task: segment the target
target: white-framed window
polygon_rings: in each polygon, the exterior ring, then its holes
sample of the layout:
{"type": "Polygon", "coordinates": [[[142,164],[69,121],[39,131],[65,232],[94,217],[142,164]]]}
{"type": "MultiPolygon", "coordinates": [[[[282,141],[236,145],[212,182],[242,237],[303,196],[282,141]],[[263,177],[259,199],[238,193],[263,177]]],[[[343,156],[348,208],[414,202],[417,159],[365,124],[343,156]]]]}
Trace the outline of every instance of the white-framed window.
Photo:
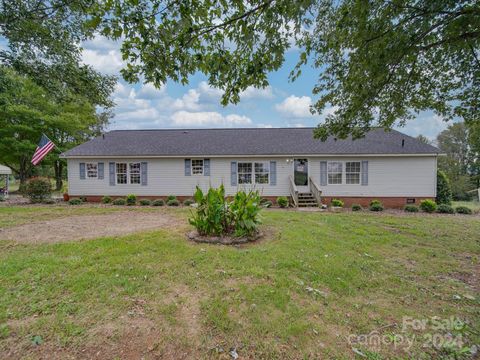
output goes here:
{"type": "Polygon", "coordinates": [[[240,162],[237,164],[238,184],[269,184],[270,176],[270,169],[269,162],[240,162]]]}
{"type": "Polygon", "coordinates": [[[237,172],[238,176],[238,184],[252,184],[252,169],[253,171],[252,163],[248,162],[239,162],[237,166],[238,170],[237,172]]]}
{"type": "Polygon", "coordinates": [[[127,163],[116,163],[116,183],[119,184],[127,184],[128,182],[127,163]]]}
{"type": "Polygon", "coordinates": [[[346,184],[360,184],[361,164],[361,162],[360,162],[354,161],[356,162],[346,162],[345,164],[346,184]]]}
{"type": "Polygon", "coordinates": [[[255,165],[255,183],[258,184],[269,184],[269,179],[270,169],[269,162],[256,162],[255,165]]]}
{"type": "Polygon", "coordinates": [[[140,162],[136,163],[129,163],[130,183],[131,184],[140,184],[141,182],[141,166],[140,162]]]}
{"type": "Polygon", "coordinates": [[[342,180],[343,164],[342,162],[328,162],[327,167],[328,180],[328,184],[342,184],[342,180]]]}
{"type": "Polygon", "coordinates": [[[116,184],[141,184],[141,162],[136,162],[134,163],[116,163],[116,184]]]}
{"type": "Polygon", "coordinates": [[[191,171],[192,175],[203,175],[204,171],[204,160],[202,159],[192,159],[191,162],[191,171]]]}
{"type": "Polygon", "coordinates": [[[98,164],[96,163],[87,163],[85,164],[86,170],[87,178],[97,178],[98,176],[98,164]]]}

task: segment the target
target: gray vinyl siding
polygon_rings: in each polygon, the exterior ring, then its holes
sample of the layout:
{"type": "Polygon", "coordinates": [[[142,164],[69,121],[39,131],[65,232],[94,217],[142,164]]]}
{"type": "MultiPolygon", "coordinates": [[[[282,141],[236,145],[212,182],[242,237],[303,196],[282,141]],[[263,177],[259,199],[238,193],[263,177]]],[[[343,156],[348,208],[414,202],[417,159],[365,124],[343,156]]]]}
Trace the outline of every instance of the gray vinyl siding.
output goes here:
{"type": "MultiPolygon", "coordinates": [[[[185,158],[127,159],[116,158],[100,159],[68,159],[69,194],[74,196],[87,195],[98,195],[123,196],[131,193],[141,196],[164,196],[168,195],[187,196],[192,196],[196,184],[205,190],[211,186],[216,187],[223,183],[228,195],[232,195],[239,189],[258,189],[263,196],[272,196],[289,195],[289,178],[293,173],[293,157],[238,158],[240,157],[222,158],[210,157],[210,176],[196,175],[185,176],[185,158]],[[148,162],[148,185],[124,185],[118,184],[111,186],[107,174],[101,179],[80,179],[80,163],[103,162],[107,172],[109,162],[148,162]],[[276,161],[276,185],[231,185],[231,161],[242,162],[267,161],[276,161]]],[[[349,158],[345,157],[317,157],[309,157],[309,175],[320,185],[320,161],[363,161],[368,160],[368,186],[344,184],[320,186],[324,196],[407,197],[434,197],[436,189],[436,157],[432,156],[416,157],[405,156],[399,157],[380,157],[370,156],[349,158]]],[[[345,179],[345,166],[342,174],[345,179]]]]}

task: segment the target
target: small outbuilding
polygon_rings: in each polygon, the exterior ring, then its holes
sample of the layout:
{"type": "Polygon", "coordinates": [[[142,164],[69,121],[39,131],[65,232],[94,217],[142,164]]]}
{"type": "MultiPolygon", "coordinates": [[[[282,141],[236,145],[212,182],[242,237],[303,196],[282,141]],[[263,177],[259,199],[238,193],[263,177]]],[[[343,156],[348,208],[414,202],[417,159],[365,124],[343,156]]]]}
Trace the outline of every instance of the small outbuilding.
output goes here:
{"type": "Polygon", "coordinates": [[[2,165],[0,165],[0,197],[8,198],[9,182],[9,178],[12,173],[12,171],[9,167],[2,165]]]}

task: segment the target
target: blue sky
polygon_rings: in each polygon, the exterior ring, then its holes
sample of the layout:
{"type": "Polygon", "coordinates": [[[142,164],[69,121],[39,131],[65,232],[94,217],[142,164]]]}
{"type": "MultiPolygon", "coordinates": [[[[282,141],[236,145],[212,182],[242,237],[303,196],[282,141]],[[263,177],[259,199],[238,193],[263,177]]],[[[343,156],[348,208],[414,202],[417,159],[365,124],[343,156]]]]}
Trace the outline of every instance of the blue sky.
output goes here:
{"type": "MultiPolygon", "coordinates": [[[[161,88],[156,90],[151,84],[127,84],[118,73],[124,64],[119,50],[119,44],[102,37],[98,37],[83,44],[83,61],[101,72],[118,76],[119,80],[113,96],[116,104],[114,111],[115,115],[108,129],[182,128],[217,127],[285,127],[314,126],[321,122],[332,108],[327,108],[322,115],[311,115],[308,108],[315,100],[311,92],[319,72],[307,66],[302,71],[302,76],[294,82],[288,82],[288,75],[296,63],[298,54],[297,50],[292,50],[287,53],[285,63],[282,68],[269,76],[270,87],[263,89],[249,88],[242,94],[240,104],[223,107],[220,103],[221,91],[209,86],[203,74],[197,74],[191,77],[189,85],[185,86],[170,81],[161,88]]],[[[422,134],[434,140],[438,133],[446,128],[448,124],[431,112],[424,112],[399,130],[413,136],[422,134]]]]}

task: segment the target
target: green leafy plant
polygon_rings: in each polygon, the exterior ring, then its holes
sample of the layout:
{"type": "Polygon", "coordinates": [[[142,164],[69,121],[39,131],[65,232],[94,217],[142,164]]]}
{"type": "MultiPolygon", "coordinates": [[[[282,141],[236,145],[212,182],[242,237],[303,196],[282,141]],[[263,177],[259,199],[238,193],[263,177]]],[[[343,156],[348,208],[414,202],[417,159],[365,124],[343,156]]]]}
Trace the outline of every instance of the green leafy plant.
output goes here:
{"type": "Polygon", "coordinates": [[[6,199],[4,195],[0,195],[0,202],[2,202],[6,201],[6,199]]]}
{"type": "Polygon", "coordinates": [[[157,199],[153,201],[152,205],[155,206],[163,206],[165,205],[165,201],[162,199],[157,199]]]}
{"type": "Polygon", "coordinates": [[[358,204],[353,204],[352,207],[352,211],[359,211],[363,210],[362,206],[358,204]]]}
{"type": "Polygon", "coordinates": [[[126,200],[122,198],[118,198],[114,200],[113,200],[112,204],[115,205],[119,206],[122,205],[126,205],[126,200]]]}
{"type": "Polygon", "coordinates": [[[404,207],[404,211],[406,212],[415,213],[419,211],[419,208],[417,206],[413,205],[407,205],[404,207]]]}
{"type": "Polygon", "coordinates": [[[102,197],[102,203],[104,204],[108,204],[112,202],[112,198],[109,196],[106,196],[102,197]]]}
{"type": "Polygon", "coordinates": [[[440,204],[437,209],[437,211],[438,213],[453,214],[455,213],[455,211],[453,207],[447,204],[440,204]]]}
{"type": "Polygon", "coordinates": [[[184,199],[183,205],[185,206],[189,206],[193,204],[194,202],[194,200],[190,199],[186,199],[185,201],[184,199]]]}
{"type": "Polygon", "coordinates": [[[425,212],[430,213],[431,213],[435,212],[437,208],[437,204],[432,200],[428,199],[426,199],[420,202],[420,209],[425,212]]]}
{"type": "Polygon", "coordinates": [[[167,201],[173,200],[177,200],[176,196],[174,195],[170,195],[167,197],[167,201]]]}
{"type": "Polygon", "coordinates": [[[56,202],[54,199],[50,198],[46,199],[43,201],[43,204],[55,204],[56,202]]]}
{"type": "Polygon", "coordinates": [[[172,200],[168,200],[166,204],[169,206],[179,206],[180,204],[180,202],[176,199],[170,199],[172,200]]]}
{"type": "Polygon", "coordinates": [[[272,201],[268,200],[267,200],[263,202],[262,202],[261,206],[265,208],[269,208],[273,205],[272,201]]]}
{"type": "Polygon", "coordinates": [[[132,194],[130,194],[126,196],[126,204],[130,206],[135,205],[136,205],[137,199],[136,195],[132,194]]]}
{"type": "Polygon", "coordinates": [[[260,205],[261,200],[258,191],[251,191],[247,193],[243,191],[237,192],[233,199],[229,202],[225,197],[225,191],[223,185],[216,189],[210,188],[206,194],[197,186],[194,196],[195,202],[199,205],[188,220],[197,230],[200,235],[220,235],[249,236],[254,234],[257,230],[260,219],[259,214],[262,208],[260,205]]]}
{"type": "Polygon", "coordinates": [[[24,191],[25,195],[29,198],[32,203],[39,203],[43,202],[51,197],[52,192],[52,188],[49,179],[40,177],[36,177],[29,180],[26,185],[24,191]]]}
{"type": "Polygon", "coordinates": [[[462,206],[460,206],[455,208],[456,213],[462,214],[466,214],[469,215],[473,213],[472,209],[468,208],[470,207],[462,206]]]}
{"type": "Polygon", "coordinates": [[[278,205],[282,208],[285,208],[289,206],[289,202],[287,197],[283,196],[279,196],[276,201],[278,205]]]}
{"type": "Polygon", "coordinates": [[[139,201],[140,205],[145,206],[150,206],[152,202],[148,199],[142,199],[139,201]]]}
{"type": "Polygon", "coordinates": [[[331,204],[331,206],[336,207],[344,207],[344,202],[338,199],[332,199],[331,204]]]}
{"type": "Polygon", "coordinates": [[[70,199],[69,202],[70,205],[78,205],[82,204],[82,201],[78,198],[73,198],[75,199],[70,199]]]}
{"type": "Polygon", "coordinates": [[[370,204],[369,209],[370,211],[379,212],[383,211],[384,209],[384,207],[382,203],[378,200],[372,200],[370,204]]]}
{"type": "Polygon", "coordinates": [[[86,197],[84,196],[83,196],[79,198],[82,202],[87,202],[88,201],[86,197]]]}
{"type": "Polygon", "coordinates": [[[452,196],[452,192],[450,182],[444,171],[438,170],[437,173],[437,195],[436,200],[437,204],[451,204],[452,196]]]}

